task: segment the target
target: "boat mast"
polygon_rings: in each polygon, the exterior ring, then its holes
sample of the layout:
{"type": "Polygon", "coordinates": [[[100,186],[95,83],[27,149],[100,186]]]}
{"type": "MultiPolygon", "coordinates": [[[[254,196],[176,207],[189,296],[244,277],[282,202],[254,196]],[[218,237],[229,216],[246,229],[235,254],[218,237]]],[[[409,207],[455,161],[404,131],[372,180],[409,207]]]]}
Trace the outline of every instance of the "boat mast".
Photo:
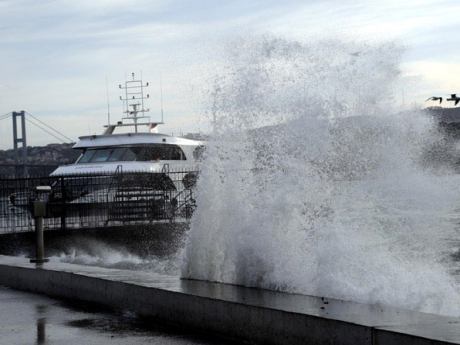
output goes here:
{"type": "Polygon", "coordinates": [[[106,89],[107,105],[107,126],[110,126],[111,123],[110,118],[110,107],[109,94],[108,83],[108,79],[106,75],[105,81],[106,85],[106,89]]]}
{"type": "Polygon", "coordinates": [[[120,98],[124,103],[125,108],[123,112],[127,115],[121,119],[126,120],[132,120],[135,128],[135,133],[139,132],[138,131],[139,119],[147,118],[149,119],[151,117],[145,115],[145,113],[150,111],[150,109],[144,107],[144,100],[149,97],[149,93],[144,97],[144,88],[148,87],[149,83],[143,83],[142,79],[136,79],[135,74],[136,73],[132,73],[132,80],[125,81],[124,85],[119,84],[119,88],[125,91],[124,99],[122,95],[120,98]]]}

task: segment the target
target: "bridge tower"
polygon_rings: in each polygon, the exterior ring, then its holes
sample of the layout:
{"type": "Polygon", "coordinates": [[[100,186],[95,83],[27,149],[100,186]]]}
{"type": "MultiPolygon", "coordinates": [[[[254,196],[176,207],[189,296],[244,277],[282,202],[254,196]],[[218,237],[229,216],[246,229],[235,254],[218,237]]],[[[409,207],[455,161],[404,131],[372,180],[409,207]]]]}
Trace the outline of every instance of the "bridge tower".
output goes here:
{"type": "Polygon", "coordinates": [[[25,111],[23,110],[18,112],[12,111],[13,131],[14,150],[15,164],[15,173],[16,177],[28,177],[27,164],[27,147],[26,134],[25,115],[25,111]],[[20,121],[20,130],[18,124],[18,117],[20,121]],[[19,148],[19,144],[21,144],[21,148],[19,148]],[[19,168],[22,164],[22,169],[19,168]]]}

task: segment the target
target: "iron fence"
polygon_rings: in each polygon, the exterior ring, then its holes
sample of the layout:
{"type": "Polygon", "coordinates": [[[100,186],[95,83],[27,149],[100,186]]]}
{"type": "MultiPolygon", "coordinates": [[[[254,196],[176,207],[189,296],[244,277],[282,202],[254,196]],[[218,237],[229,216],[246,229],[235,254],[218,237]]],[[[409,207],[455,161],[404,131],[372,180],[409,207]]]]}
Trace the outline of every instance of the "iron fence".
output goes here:
{"type": "Polygon", "coordinates": [[[45,219],[45,230],[63,230],[68,229],[109,227],[139,224],[147,224],[155,222],[170,222],[183,221],[190,218],[196,206],[193,191],[198,175],[197,171],[181,170],[179,171],[145,172],[124,172],[91,174],[24,178],[6,178],[0,179],[0,233],[30,231],[34,230],[34,221],[32,213],[33,202],[37,197],[35,187],[42,185],[51,186],[51,191],[48,197],[47,215],[45,219]]]}

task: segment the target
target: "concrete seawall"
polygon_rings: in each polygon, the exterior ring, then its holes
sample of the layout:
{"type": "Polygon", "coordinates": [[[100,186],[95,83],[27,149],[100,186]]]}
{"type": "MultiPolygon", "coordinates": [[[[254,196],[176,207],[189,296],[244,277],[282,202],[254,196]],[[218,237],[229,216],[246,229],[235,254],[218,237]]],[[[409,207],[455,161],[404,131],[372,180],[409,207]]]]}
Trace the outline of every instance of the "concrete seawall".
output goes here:
{"type": "Polygon", "coordinates": [[[38,269],[24,258],[0,256],[0,285],[57,297],[98,303],[117,308],[123,308],[168,322],[200,330],[228,335],[266,344],[373,344],[460,344],[460,319],[404,310],[294,294],[288,294],[223,284],[185,280],[173,277],[142,272],[99,268],[60,263],[49,263],[38,269]]]}

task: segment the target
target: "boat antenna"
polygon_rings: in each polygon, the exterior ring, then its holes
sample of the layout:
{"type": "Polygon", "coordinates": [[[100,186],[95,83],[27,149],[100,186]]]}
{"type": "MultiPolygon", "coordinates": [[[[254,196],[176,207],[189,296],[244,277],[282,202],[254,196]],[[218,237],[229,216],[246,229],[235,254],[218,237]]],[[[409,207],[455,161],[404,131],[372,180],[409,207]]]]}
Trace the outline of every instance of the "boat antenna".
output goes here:
{"type": "Polygon", "coordinates": [[[109,96],[108,83],[108,79],[106,75],[105,79],[106,85],[106,89],[107,105],[107,121],[108,121],[107,125],[110,126],[110,107],[109,96]]]}
{"type": "Polygon", "coordinates": [[[164,123],[164,118],[163,101],[163,93],[162,82],[162,78],[160,75],[160,99],[161,115],[161,122],[164,123]]]}

